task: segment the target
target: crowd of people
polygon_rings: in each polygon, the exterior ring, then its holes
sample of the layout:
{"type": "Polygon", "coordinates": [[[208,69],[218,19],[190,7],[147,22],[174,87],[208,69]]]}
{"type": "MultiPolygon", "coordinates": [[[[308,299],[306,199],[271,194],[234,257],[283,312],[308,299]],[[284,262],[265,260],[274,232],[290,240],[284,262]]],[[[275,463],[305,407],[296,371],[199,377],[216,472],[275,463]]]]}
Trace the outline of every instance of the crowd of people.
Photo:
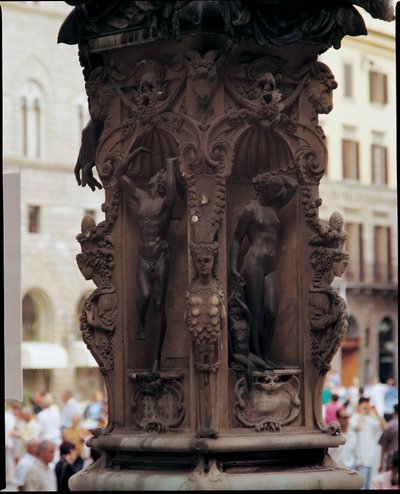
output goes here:
{"type": "Polygon", "coordinates": [[[87,446],[86,441],[92,434],[94,429],[107,427],[107,401],[102,391],[96,391],[88,403],[79,402],[70,390],[65,390],[62,395],[62,405],[58,407],[49,392],[39,392],[29,399],[29,403],[25,404],[14,401],[6,404],[5,417],[6,461],[6,479],[8,484],[15,485],[19,491],[46,491],[69,492],[68,481],[71,476],[98,459],[100,453],[87,446]]]}
{"type": "MultiPolygon", "coordinates": [[[[87,446],[86,442],[95,428],[105,428],[107,424],[107,401],[101,391],[95,392],[88,403],[80,403],[69,389],[62,394],[62,406],[57,406],[49,392],[36,393],[30,400],[28,407],[18,402],[7,403],[5,422],[7,482],[14,485],[21,491],[48,491],[69,492],[68,481],[71,476],[97,459],[100,453],[87,446]]],[[[375,378],[371,379],[367,386],[361,388],[358,377],[353,378],[352,385],[346,388],[340,385],[340,379],[336,372],[329,372],[322,393],[322,404],[324,419],[327,424],[334,421],[339,423],[341,432],[346,441],[344,445],[327,450],[337,464],[362,472],[364,480],[363,489],[398,489],[398,390],[392,377],[382,384],[375,378]]]]}
{"type": "Polygon", "coordinates": [[[334,448],[329,448],[329,454],[337,464],[356,470],[362,473],[364,481],[362,489],[399,489],[398,474],[398,390],[392,377],[388,378],[385,383],[381,383],[375,376],[365,387],[361,387],[358,378],[354,376],[352,385],[346,388],[340,385],[340,380],[336,372],[330,372],[327,377],[322,395],[323,412],[325,421],[328,425],[332,421],[339,423],[341,432],[346,441],[344,445],[334,448]]]}

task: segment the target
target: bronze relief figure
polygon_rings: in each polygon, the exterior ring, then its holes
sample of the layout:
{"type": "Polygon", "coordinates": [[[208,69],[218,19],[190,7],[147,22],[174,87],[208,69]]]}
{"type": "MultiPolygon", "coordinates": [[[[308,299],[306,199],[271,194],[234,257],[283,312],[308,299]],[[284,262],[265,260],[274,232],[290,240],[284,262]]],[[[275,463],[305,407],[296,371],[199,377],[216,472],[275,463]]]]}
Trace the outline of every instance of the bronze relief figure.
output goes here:
{"type": "Polygon", "coordinates": [[[178,158],[171,158],[167,159],[166,167],[154,175],[149,182],[150,188],[149,192],[139,188],[127,174],[128,167],[140,152],[150,150],[139,148],[130,153],[121,161],[115,173],[115,177],[120,185],[139,206],[138,215],[140,238],[136,277],[136,281],[139,292],[136,303],[139,322],[136,338],[140,340],[145,339],[145,326],[147,309],[152,300],[155,308],[155,336],[152,371],[160,371],[161,352],[166,330],[165,301],[169,275],[169,257],[167,237],[173,207],[175,202],[177,174],[175,164],[178,158]]]}
{"type": "Polygon", "coordinates": [[[276,367],[268,358],[275,329],[279,299],[277,273],[276,274],[278,245],[278,235],[280,224],[278,212],[295,194],[298,184],[292,177],[267,172],[257,175],[253,180],[253,184],[256,191],[257,197],[246,206],[240,216],[236,226],[230,256],[231,272],[238,285],[243,287],[246,304],[252,316],[252,320],[250,340],[250,349],[256,356],[261,358],[267,363],[268,367],[276,367]],[[250,245],[243,259],[242,266],[238,266],[240,248],[246,236],[250,245]]]}

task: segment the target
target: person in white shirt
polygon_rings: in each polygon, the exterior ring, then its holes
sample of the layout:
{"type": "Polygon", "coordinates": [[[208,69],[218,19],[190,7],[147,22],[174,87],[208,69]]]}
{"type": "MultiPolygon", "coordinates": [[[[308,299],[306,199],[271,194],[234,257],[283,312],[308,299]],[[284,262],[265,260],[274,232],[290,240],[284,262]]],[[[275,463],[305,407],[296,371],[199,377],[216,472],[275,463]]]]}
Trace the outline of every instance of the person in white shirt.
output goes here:
{"type": "Polygon", "coordinates": [[[28,407],[23,407],[20,412],[20,416],[22,421],[22,425],[19,432],[19,438],[21,442],[20,447],[21,455],[26,452],[28,442],[32,439],[39,439],[40,433],[39,426],[37,422],[36,417],[32,409],[28,407]]]}
{"type": "Polygon", "coordinates": [[[65,390],[62,396],[62,399],[64,403],[61,413],[61,426],[62,432],[66,428],[72,427],[72,416],[77,415],[82,416],[83,412],[82,408],[79,402],[74,398],[71,390],[65,390]]]}
{"type": "Polygon", "coordinates": [[[382,432],[385,429],[386,423],[383,418],[377,412],[375,406],[370,403],[370,399],[362,396],[359,400],[358,411],[352,417],[350,421],[350,426],[353,427],[357,435],[356,460],[356,469],[364,475],[364,484],[362,489],[369,490],[371,477],[377,473],[380,462],[380,454],[381,448],[378,442],[382,432]]]}
{"type": "Polygon", "coordinates": [[[38,450],[38,458],[27,472],[25,478],[24,491],[57,491],[57,482],[56,475],[53,468],[49,465],[53,462],[56,449],[55,443],[51,441],[45,440],[39,443],[38,450]]]}
{"type": "Polygon", "coordinates": [[[37,421],[39,426],[40,434],[39,438],[42,440],[48,440],[54,442],[56,446],[56,450],[54,462],[56,463],[59,458],[59,447],[62,441],[61,426],[61,416],[59,408],[56,404],[53,403],[52,398],[50,394],[47,394],[42,397],[40,405],[41,405],[42,409],[37,415],[37,421]]]}
{"type": "Polygon", "coordinates": [[[37,461],[38,449],[40,441],[34,437],[33,439],[29,439],[26,445],[26,451],[21,457],[16,467],[15,472],[15,483],[19,490],[22,491],[24,490],[25,478],[28,471],[33,465],[37,461]]]}
{"type": "Polygon", "coordinates": [[[341,408],[336,411],[336,416],[341,428],[341,435],[346,439],[346,443],[336,448],[329,448],[328,452],[332,459],[338,464],[346,467],[350,469],[356,469],[356,457],[357,435],[353,428],[350,425],[350,416],[346,408],[341,408]]]}
{"type": "Polygon", "coordinates": [[[380,382],[377,377],[371,377],[369,384],[365,388],[364,396],[370,398],[371,403],[375,406],[379,415],[384,416],[385,408],[384,398],[386,393],[388,389],[388,385],[380,382]]]}
{"type": "Polygon", "coordinates": [[[6,465],[6,478],[7,482],[13,483],[15,480],[15,470],[14,447],[14,439],[13,432],[17,421],[16,414],[19,408],[19,404],[15,402],[11,404],[6,403],[5,416],[5,443],[6,465]]]}

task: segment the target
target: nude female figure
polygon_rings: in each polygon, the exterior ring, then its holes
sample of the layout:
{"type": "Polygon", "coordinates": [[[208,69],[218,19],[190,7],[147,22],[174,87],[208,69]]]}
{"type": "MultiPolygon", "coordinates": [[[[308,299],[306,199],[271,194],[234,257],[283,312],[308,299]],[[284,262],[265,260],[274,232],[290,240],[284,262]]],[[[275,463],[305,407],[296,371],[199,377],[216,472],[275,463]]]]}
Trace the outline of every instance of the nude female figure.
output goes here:
{"type": "Polygon", "coordinates": [[[267,172],[254,177],[253,183],[258,197],[246,206],[240,216],[236,227],[230,255],[231,259],[231,272],[238,285],[243,287],[246,303],[252,316],[252,322],[250,340],[251,351],[266,362],[269,367],[275,367],[268,357],[275,329],[279,300],[277,275],[276,271],[277,263],[278,235],[280,224],[278,212],[295,194],[298,184],[293,178],[286,176],[280,176],[267,172]],[[250,245],[243,259],[241,267],[238,266],[240,247],[246,235],[250,245]]]}
{"type": "Polygon", "coordinates": [[[127,169],[139,152],[151,152],[144,148],[138,148],[126,156],[121,162],[115,172],[115,177],[121,187],[139,205],[138,218],[140,236],[139,241],[139,250],[136,279],[139,294],[136,303],[139,320],[139,327],[135,337],[140,340],[145,339],[145,320],[149,302],[153,299],[155,310],[155,340],[153,366],[152,371],[160,371],[161,350],[166,331],[165,301],[169,275],[169,258],[167,236],[176,194],[176,180],[177,174],[175,164],[178,158],[170,158],[166,160],[166,166],[149,180],[150,192],[138,188],[127,174],[127,169]]]}

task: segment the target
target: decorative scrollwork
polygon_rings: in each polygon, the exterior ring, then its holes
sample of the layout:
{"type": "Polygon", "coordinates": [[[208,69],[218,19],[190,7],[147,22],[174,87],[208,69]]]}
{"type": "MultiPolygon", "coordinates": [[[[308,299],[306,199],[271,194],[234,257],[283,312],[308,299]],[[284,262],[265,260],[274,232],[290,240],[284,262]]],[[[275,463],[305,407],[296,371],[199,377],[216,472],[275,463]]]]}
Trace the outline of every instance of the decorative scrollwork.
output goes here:
{"type": "Polygon", "coordinates": [[[165,373],[154,372],[142,374],[140,373],[130,375],[130,380],[136,383],[137,387],[132,399],[131,408],[137,425],[146,432],[153,432],[164,433],[179,426],[182,422],[185,416],[184,397],[183,388],[181,382],[183,378],[183,374],[170,375],[165,373]]]}
{"type": "Polygon", "coordinates": [[[86,280],[92,279],[97,287],[84,302],[80,318],[80,326],[82,337],[97,362],[102,373],[106,374],[114,369],[113,338],[116,328],[118,301],[115,287],[112,282],[112,274],[114,266],[114,249],[111,232],[119,211],[119,192],[115,189],[110,201],[106,201],[102,207],[107,219],[97,225],[92,216],[87,215],[82,219],[81,232],[77,235],[77,239],[81,246],[82,252],[76,256],[77,264],[86,280]]]}
{"type": "Polygon", "coordinates": [[[234,411],[236,418],[241,425],[245,427],[252,427],[258,432],[279,432],[282,426],[289,424],[295,420],[299,413],[301,404],[299,396],[300,388],[300,382],[297,376],[288,371],[277,373],[277,371],[257,372],[254,373],[253,392],[249,395],[248,386],[244,377],[241,377],[237,380],[235,388],[235,395],[236,401],[234,407],[234,411]]]}

